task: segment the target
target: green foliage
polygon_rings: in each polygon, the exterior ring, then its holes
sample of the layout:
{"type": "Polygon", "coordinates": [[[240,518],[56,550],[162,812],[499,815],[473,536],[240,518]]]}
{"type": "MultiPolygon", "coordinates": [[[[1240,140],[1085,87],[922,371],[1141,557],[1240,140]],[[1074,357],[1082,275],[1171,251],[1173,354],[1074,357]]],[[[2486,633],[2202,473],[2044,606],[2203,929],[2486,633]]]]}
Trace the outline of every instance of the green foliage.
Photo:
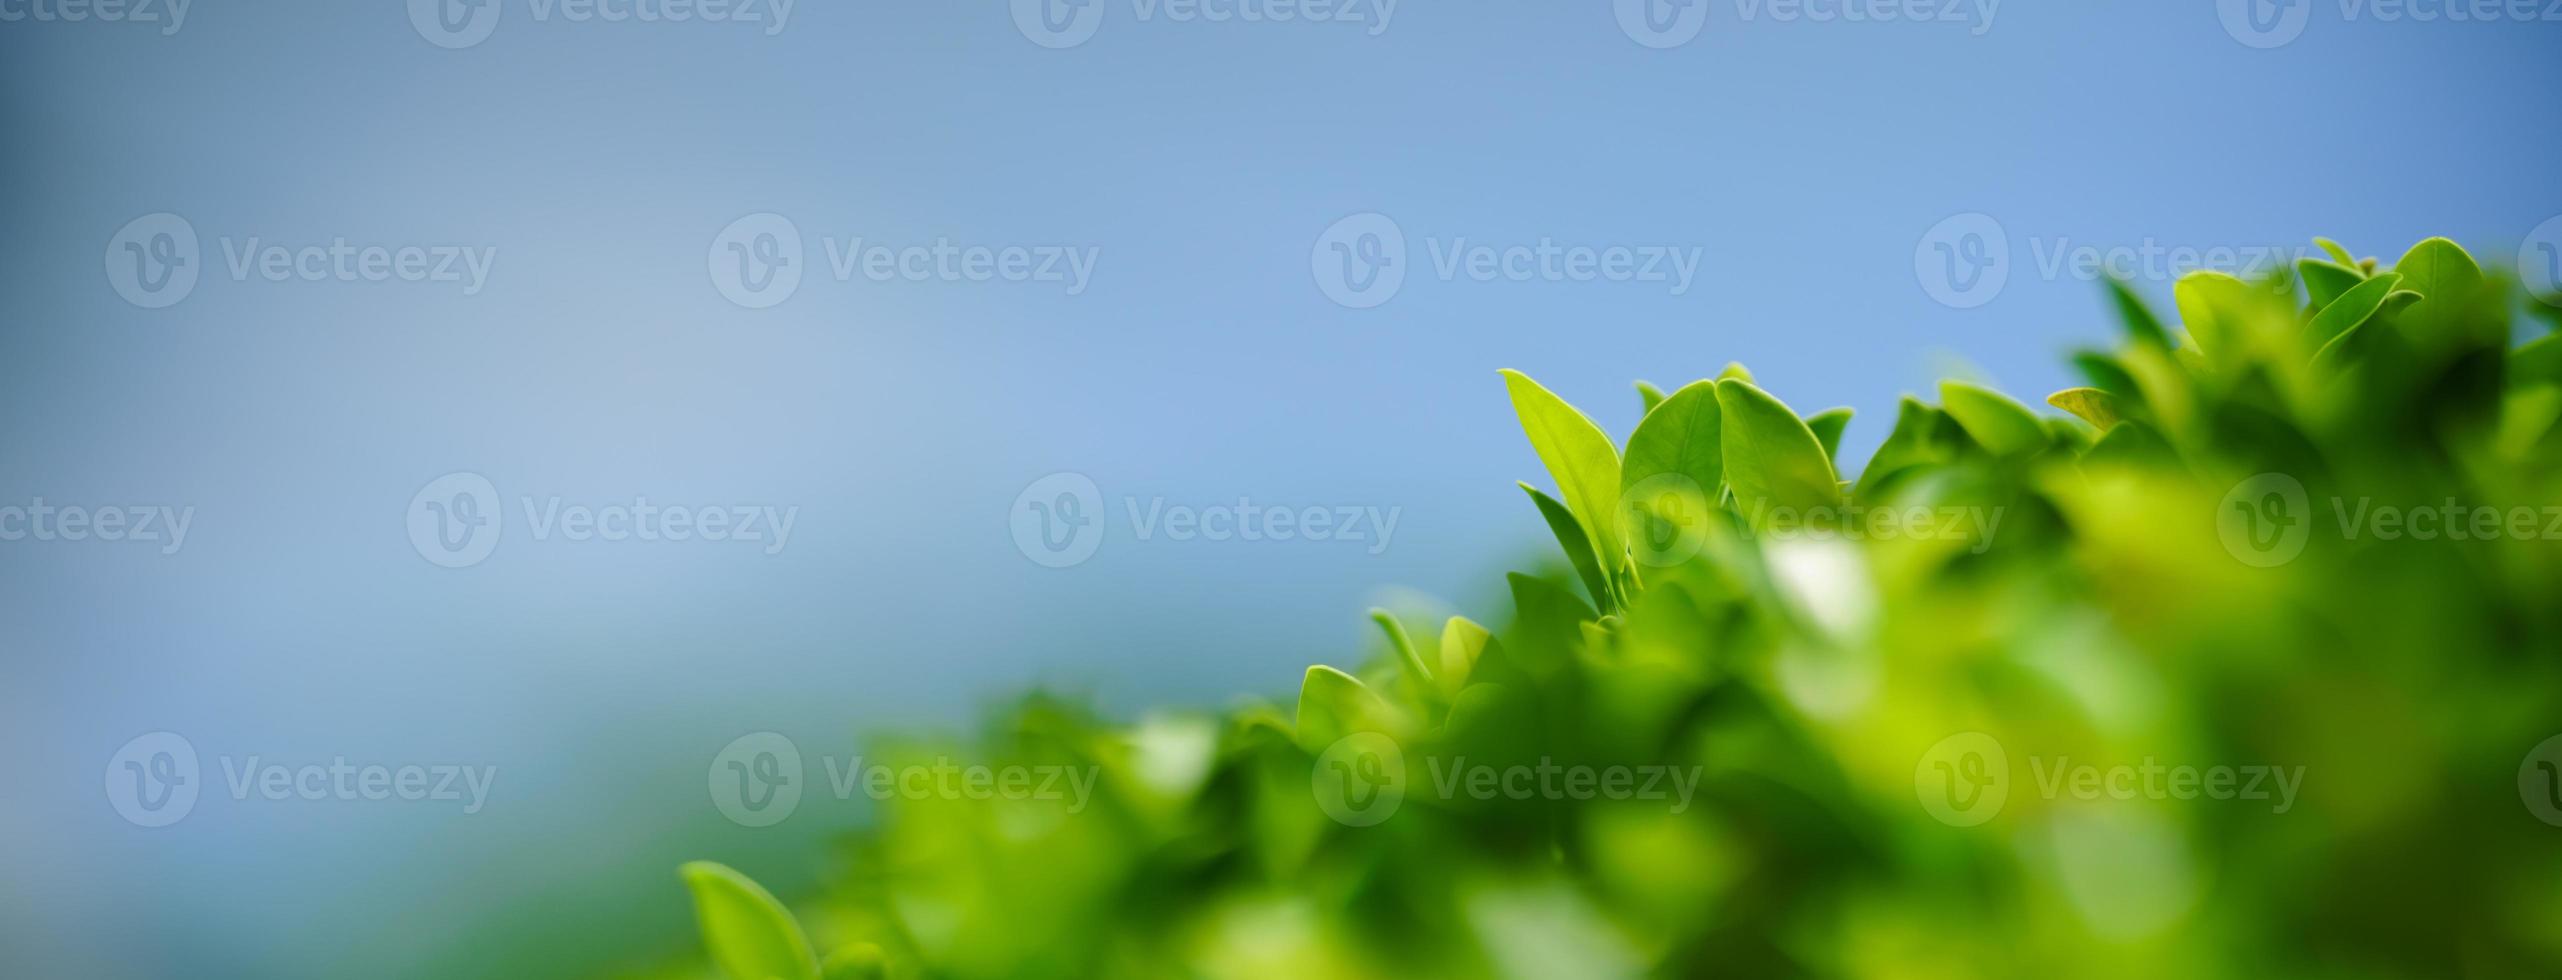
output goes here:
{"type": "MultiPolygon", "coordinates": [[[[1592,601],[1545,575],[1506,575],[1512,615],[1497,631],[1454,617],[1434,637],[1386,613],[1366,667],[1308,669],[1293,714],[1264,703],[1119,727],[1042,697],[999,716],[977,753],[994,765],[1090,767],[1093,800],[902,798],[849,848],[853,871],[807,910],[835,944],[826,977],[1114,976],[2515,977],[2562,975],[2561,749],[2537,748],[2562,729],[2562,486],[2562,344],[2549,335],[2512,349],[2509,291],[2452,244],[2432,238],[2384,270],[2339,248],[2271,283],[2200,274],[2177,284],[2178,331],[2118,283],[2105,299],[2125,323],[2124,347],[2074,358],[2092,384],[2048,397],[2069,419],[1962,382],[1899,404],[1891,431],[1845,493],[1834,457],[1844,414],[1802,419],[1737,367],[1666,394],[1641,384],[1648,411],[1625,447],[1526,374],[1504,373],[1514,410],[1563,501],[1525,485],[1592,601]],[[1663,777],[1653,797],[1536,775],[1624,771],[1663,777]],[[1529,772],[1530,793],[1472,791],[1469,771],[1529,772]],[[1920,529],[1883,530],[1878,513],[1954,515],[1920,529]],[[1834,519],[1767,523],[1753,515],[1778,505],[1834,519]]],[[[732,980],[810,977],[810,945],[763,891],[715,865],[687,865],[713,963],[732,980]]]]}

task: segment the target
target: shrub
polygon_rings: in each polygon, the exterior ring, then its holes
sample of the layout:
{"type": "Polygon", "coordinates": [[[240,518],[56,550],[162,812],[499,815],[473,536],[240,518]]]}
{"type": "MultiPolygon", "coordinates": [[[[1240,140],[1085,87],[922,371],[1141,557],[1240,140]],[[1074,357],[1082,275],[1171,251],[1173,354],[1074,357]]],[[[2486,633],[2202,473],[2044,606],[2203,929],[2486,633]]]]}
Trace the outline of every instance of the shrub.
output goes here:
{"type": "Polygon", "coordinates": [[[1963,382],[1900,405],[1889,436],[1854,477],[1834,460],[1848,411],[1799,416],[1740,368],[1666,392],[1640,384],[1648,412],[1624,445],[1524,374],[1503,379],[1554,494],[1523,485],[1567,559],[1558,575],[1509,575],[1510,622],[1409,623],[1380,611],[1381,649],[1359,673],[1310,667],[1293,711],[1263,704],[1114,726],[1067,702],[1035,696],[1002,714],[973,751],[994,764],[1091,767],[1095,797],[1076,813],[1059,800],[899,799],[851,846],[851,870],[803,910],[831,953],[823,966],[789,913],[752,883],[717,865],[687,866],[712,961],[735,980],[855,976],[1734,976],[2519,977],[2562,973],[2562,739],[2562,486],[2562,339],[2512,346],[2513,293],[2449,241],[2430,239],[2385,269],[2338,248],[2267,282],[2200,272],[2176,283],[2177,330],[2118,285],[2123,345],[2072,358],[2090,384],[2050,395],[2053,416],[1963,382]]]}

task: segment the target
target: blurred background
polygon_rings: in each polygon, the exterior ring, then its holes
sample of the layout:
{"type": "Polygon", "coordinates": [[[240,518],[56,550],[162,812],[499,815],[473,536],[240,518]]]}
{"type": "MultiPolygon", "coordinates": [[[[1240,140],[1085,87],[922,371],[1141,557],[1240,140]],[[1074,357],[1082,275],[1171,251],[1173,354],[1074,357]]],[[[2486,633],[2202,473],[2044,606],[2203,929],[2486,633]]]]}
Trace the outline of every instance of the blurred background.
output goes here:
{"type": "Polygon", "coordinates": [[[677,862],[722,859],[787,893],[816,879],[815,845],[865,816],[815,775],[873,731],[964,730],[990,701],[1037,687],[1082,693],[1121,713],[1293,691],[1302,666],[1357,657],[1369,604],[1437,601],[1491,616],[1503,568],[1540,556],[1547,534],[1512,480],[1539,477],[1494,372],[1523,368],[1624,436],[1639,415],[1633,379],[1674,386],[1739,359],[1798,408],[1855,407],[1845,452],[1864,458],[1901,393],[1958,373],[2031,397],[2070,383],[2062,354],[2107,336],[2098,267],[2161,297],[2188,267],[2265,270],[2329,235],[2368,255],[2444,233],[2549,288],[2562,232],[2555,129],[2535,110],[2562,88],[2562,25],[2514,5],[2489,21],[2317,3],[1537,4],[1116,0],[836,5],[662,0],[297,3],[0,4],[0,499],[0,974],[31,977],[580,975],[651,962],[695,944],[677,862]],[[735,738],[764,731],[796,744],[815,783],[788,820],[748,827],[716,807],[706,771],[735,738]],[[422,795],[260,780],[340,764],[422,772],[422,795]]]}

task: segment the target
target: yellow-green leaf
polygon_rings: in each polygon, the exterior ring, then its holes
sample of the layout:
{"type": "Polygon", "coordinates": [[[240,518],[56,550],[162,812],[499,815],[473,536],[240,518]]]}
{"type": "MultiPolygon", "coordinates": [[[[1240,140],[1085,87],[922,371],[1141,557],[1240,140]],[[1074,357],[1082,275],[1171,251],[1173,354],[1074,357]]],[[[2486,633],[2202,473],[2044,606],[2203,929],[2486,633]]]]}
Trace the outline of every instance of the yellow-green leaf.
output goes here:
{"type": "Polygon", "coordinates": [[[2123,419],[2124,415],[2115,397],[2104,390],[2088,387],[2077,387],[2055,392],[2047,397],[2048,403],[2088,422],[2104,432],[2123,419]]]}
{"type": "Polygon", "coordinates": [[[1502,372],[1514,407],[1531,444],[1557,485],[1565,503],[1583,526],[1601,569],[1616,569],[1622,561],[1616,511],[1620,482],[1620,463],[1615,445],[1604,431],[1588,417],[1526,375],[1509,369],[1502,372]]]}
{"type": "Polygon", "coordinates": [[[788,911],[768,892],[741,873],[715,862],[697,861],[680,866],[680,875],[692,893],[700,930],[712,961],[729,980],[820,980],[819,964],[811,946],[788,911]]]}
{"type": "Polygon", "coordinates": [[[1717,382],[1725,478],[1738,506],[1748,519],[1756,519],[1766,508],[1787,507],[1802,511],[1837,506],[1841,500],[1838,478],[1819,440],[1807,424],[1775,397],[1746,381],[1731,379],[1717,382]]]}
{"type": "Polygon", "coordinates": [[[2019,403],[1988,389],[1962,382],[1942,381],[1940,391],[1944,410],[1979,444],[1995,454],[2004,456],[2028,453],[2046,448],[2049,444],[2049,432],[2039,417],[2019,403]]]}

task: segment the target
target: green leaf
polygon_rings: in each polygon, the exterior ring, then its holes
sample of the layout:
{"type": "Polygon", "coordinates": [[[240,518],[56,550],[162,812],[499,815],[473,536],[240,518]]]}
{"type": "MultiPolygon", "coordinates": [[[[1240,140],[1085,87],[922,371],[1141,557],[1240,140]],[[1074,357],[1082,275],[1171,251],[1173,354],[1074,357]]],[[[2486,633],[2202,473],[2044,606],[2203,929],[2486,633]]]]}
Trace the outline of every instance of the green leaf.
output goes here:
{"type": "Polygon", "coordinates": [[[1370,617],[1387,635],[1416,690],[1428,692],[1434,689],[1434,675],[1421,656],[1401,622],[1389,611],[1373,607],[1369,612],[1370,617]]]}
{"type": "Polygon", "coordinates": [[[2509,353],[2506,362],[2506,386],[2512,390],[2539,384],[2562,385],[2562,332],[2551,333],[2521,346],[2509,353]]]}
{"type": "Polygon", "coordinates": [[[822,964],[823,980],[880,980],[888,975],[885,952],[877,944],[857,942],[837,949],[828,954],[822,964]]]}
{"type": "Polygon", "coordinates": [[[2251,311],[2255,302],[2254,289],[2249,283],[2227,274],[2209,270],[2201,270],[2184,275],[2174,286],[2174,296],[2185,328],[2196,348],[2215,363],[2228,363],[2246,347],[2251,311]]]}
{"type": "Polygon", "coordinates": [[[1445,623],[1440,640],[1438,676],[1446,694],[1455,694],[1466,685],[1479,661],[1494,642],[1491,632],[1482,626],[1463,617],[1453,616],[1445,623]]]}
{"type": "Polygon", "coordinates": [[[1933,438],[1933,429],[1940,425],[1941,413],[1915,398],[1906,396],[1899,400],[1897,419],[1893,430],[1864,467],[1857,484],[1856,492],[1862,499],[1867,499],[1887,477],[1911,466],[1945,461],[1947,455],[1933,438]]]}
{"type": "Polygon", "coordinates": [[[1838,407],[1809,416],[1805,420],[1824,449],[1828,459],[1837,458],[1839,442],[1854,414],[1852,408],[1838,407]]]}
{"type": "Polygon", "coordinates": [[[2126,366],[2116,358],[2104,353],[2093,351],[2083,351],[2072,355],[2071,360],[2092,386],[2123,399],[2140,401],[2142,390],[2140,384],[2126,366]]]}
{"type": "Polygon", "coordinates": [[[2483,276],[2479,266],[2466,251],[2450,240],[2439,237],[2425,240],[2411,248],[2391,269],[2402,277],[2402,288],[2417,292],[2430,301],[2442,300],[2451,304],[2464,302],[2483,283],[2483,276]]]}
{"type": "Polygon", "coordinates": [[[2297,268],[2313,307],[2318,310],[2327,307],[2366,278],[2363,272],[2353,267],[2317,259],[2304,258],[2297,261],[2297,268]]]}
{"type": "Polygon", "coordinates": [[[1506,577],[1515,606],[1514,638],[1521,642],[1505,642],[1504,649],[1524,671],[1543,676],[1563,664],[1580,636],[1580,623],[1598,620],[1598,614],[1566,590],[1544,579],[1509,572],[1506,577]]]}
{"type": "Polygon", "coordinates": [[[1647,480],[1665,474],[1677,474],[1694,482],[1702,493],[1712,498],[1724,478],[1721,420],[1716,381],[1700,381],[1681,387],[1641,422],[1629,440],[1618,493],[1622,497],[1647,480]]]}
{"type": "Polygon", "coordinates": [[[1513,405],[1529,440],[1558,486],[1564,502],[1583,526],[1600,569],[1614,569],[1621,563],[1623,550],[1617,527],[1617,502],[1620,485],[1620,463],[1614,443],[1604,431],[1588,417],[1522,373],[1506,369],[1503,373],[1513,405]]]}
{"type": "Polygon", "coordinates": [[[1563,504],[1526,482],[1518,484],[1532,498],[1542,517],[1558,540],[1568,559],[1597,607],[1612,610],[1616,605],[1616,596],[1596,560],[1595,552],[1579,523],[1563,504]]]}
{"type": "Polygon", "coordinates": [[[2106,279],[2111,298],[2130,337],[2137,343],[2169,348],[2171,339],[2159,319],[2129,283],[2112,276],[2106,279]]]}
{"type": "MultiPolygon", "coordinates": [[[[2444,238],[2432,238],[2415,245],[2391,269],[2402,276],[2399,291],[2415,292],[2421,297],[2406,308],[2389,305],[2397,301],[2387,296],[2387,311],[2409,339],[2428,338],[2441,341],[2454,339],[2484,286],[2484,276],[2472,257],[2456,244],[2444,238]]],[[[2508,337],[2503,330],[2497,340],[2504,345],[2508,337]]]]}
{"type": "Polygon", "coordinates": [[[2047,399],[2048,404],[2063,410],[2088,422],[2095,427],[2104,431],[2115,425],[2125,417],[2114,396],[2101,389],[2082,387],[2062,390],[2049,395],[2047,399]]]}
{"type": "Polygon", "coordinates": [[[1745,516],[1757,518],[1762,508],[1787,507],[1804,510],[1837,506],[1840,499],[1838,478],[1820,441],[1807,424],[1779,400],[1746,381],[1731,379],[1717,382],[1717,397],[1721,414],[1721,439],[1726,480],[1745,516]]]}
{"type": "Polygon", "coordinates": [[[2362,269],[2361,263],[2345,248],[2329,238],[2314,237],[2314,242],[2328,254],[2339,265],[2353,269],[2362,269]]]}
{"type": "Polygon", "coordinates": [[[1643,412],[1650,413],[1666,398],[1665,393],[1655,386],[1645,381],[1636,381],[1635,386],[1641,398],[1643,412]]]}
{"type": "Polygon", "coordinates": [[[1752,383],[1756,380],[1753,375],[1741,362],[1729,362],[1713,380],[1720,381],[1732,379],[1752,383]]]}
{"type": "Polygon", "coordinates": [[[2007,456],[2030,453],[2047,448],[2050,436],[2043,422],[2026,407],[2000,394],[1968,383],[1950,380],[1941,382],[1940,392],[1944,410],[1977,442],[1996,455],[2007,456]]]}
{"type": "Polygon", "coordinates": [[[2326,348],[2373,317],[2396,287],[2400,277],[2397,273],[2387,272],[2360,283],[2340,296],[2313,318],[2308,329],[2310,339],[2316,344],[2326,348]]]}
{"type": "Polygon", "coordinates": [[[2117,465],[2149,467],[2174,461],[2177,457],[2163,438],[2150,427],[2139,421],[2127,420],[2109,429],[2080,457],[2084,466],[2117,465]]]}
{"type": "Polygon", "coordinates": [[[1358,680],[1334,668],[1323,665],[1309,666],[1304,676],[1295,723],[1299,746],[1311,752],[1320,752],[1342,738],[1360,732],[1375,732],[1399,737],[1405,729],[1396,710],[1358,680]]]}
{"type": "Polygon", "coordinates": [[[810,945],[791,915],[772,895],[744,875],[722,864],[697,860],[680,866],[680,876],[692,892],[698,923],[711,959],[730,980],[819,980],[819,963],[810,945]]]}

